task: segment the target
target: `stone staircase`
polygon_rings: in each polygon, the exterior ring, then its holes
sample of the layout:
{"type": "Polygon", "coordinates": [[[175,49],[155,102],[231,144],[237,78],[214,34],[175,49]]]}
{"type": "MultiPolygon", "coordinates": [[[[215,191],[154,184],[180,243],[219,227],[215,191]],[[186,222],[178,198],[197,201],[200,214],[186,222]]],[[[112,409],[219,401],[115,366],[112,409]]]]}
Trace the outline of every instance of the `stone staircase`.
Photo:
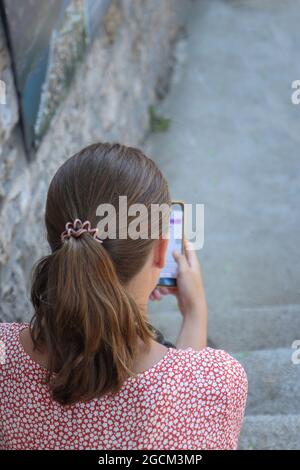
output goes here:
{"type": "MultiPolygon", "coordinates": [[[[230,352],[242,362],[248,374],[249,392],[245,421],[239,443],[240,449],[300,449],[300,366],[291,363],[293,340],[300,339],[299,188],[300,175],[299,156],[299,106],[292,106],[286,85],[300,75],[300,63],[294,60],[297,54],[292,45],[299,29],[300,11],[296,1],[252,0],[234,1],[222,0],[191,2],[186,27],[186,34],[175,50],[176,66],[170,91],[157,111],[172,119],[168,132],[152,135],[146,144],[150,155],[154,156],[168,180],[172,196],[192,204],[205,203],[205,241],[200,256],[209,308],[209,345],[230,352]]],[[[151,305],[151,321],[171,342],[176,339],[181,318],[173,297],[151,305]]]]}
{"type": "MultiPolygon", "coordinates": [[[[249,385],[249,391],[245,415],[245,419],[239,442],[239,448],[244,450],[259,449],[300,449],[300,403],[298,390],[300,386],[300,365],[293,364],[291,358],[293,350],[291,345],[298,331],[300,340],[300,306],[294,305],[252,308],[244,308],[233,310],[229,316],[211,313],[209,333],[209,345],[229,351],[237,359],[241,362],[247,373],[249,385]],[[224,322],[225,317],[229,320],[224,322]]],[[[150,306],[150,318],[155,327],[161,330],[166,338],[174,342],[178,331],[181,318],[173,299],[165,299],[150,306]],[[165,305],[169,307],[164,310],[165,305]]]]}
{"type": "Polygon", "coordinates": [[[291,362],[292,348],[274,348],[270,349],[250,351],[246,353],[233,354],[243,365],[247,373],[249,385],[249,390],[245,421],[239,443],[239,449],[299,449],[300,413],[299,390],[300,367],[291,362]]]}
{"type": "Polygon", "coordinates": [[[299,414],[284,415],[282,414],[270,415],[264,414],[262,415],[246,415],[243,429],[239,441],[239,449],[244,450],[251,450],[255,449],[264,450],[295,450],[299,449],[299,437],[300,421],[299,414]]]}

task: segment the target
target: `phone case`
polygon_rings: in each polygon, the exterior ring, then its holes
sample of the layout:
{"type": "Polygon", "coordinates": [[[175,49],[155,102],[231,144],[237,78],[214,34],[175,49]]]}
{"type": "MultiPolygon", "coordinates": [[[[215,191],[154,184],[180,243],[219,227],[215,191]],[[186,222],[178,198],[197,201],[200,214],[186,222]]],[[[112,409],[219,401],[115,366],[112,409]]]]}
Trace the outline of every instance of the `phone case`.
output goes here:
{"type": "MultiPolygon", "coordinates": [[[[184,247],[185,231],[186,216],[184,208],[184,201],[180,200],[175,200],[171,202],[171,206],[174,205],[179,205],[183,207],[183,219],[182,234],[182,238],[181,253],[184,253],[185,249],[184,247]]],[[[168,289],[172,289],[176,290],[177,289],[177,285],[173,286],[167,286],[163,285],[158,282],[157,287],[167,287],[168,289]]]]}

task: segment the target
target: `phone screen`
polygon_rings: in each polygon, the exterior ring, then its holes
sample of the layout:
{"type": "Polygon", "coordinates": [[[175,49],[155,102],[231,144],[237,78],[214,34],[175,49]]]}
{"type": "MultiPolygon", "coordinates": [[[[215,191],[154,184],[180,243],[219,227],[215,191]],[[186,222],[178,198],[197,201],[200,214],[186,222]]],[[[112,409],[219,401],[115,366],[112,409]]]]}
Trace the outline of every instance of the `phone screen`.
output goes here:
{"type": "Polygon", "coordinates": [[[177,264],[173,257],[173,251],[175,250],[181,254],[183,250],[183,244],[184,204],[174,203],[171,207],[170,220],[169,237],[169,241],[165,265],[160,274],[158,286],[174,287],[178,284],[176,282],[177,274],[177,264]]]}

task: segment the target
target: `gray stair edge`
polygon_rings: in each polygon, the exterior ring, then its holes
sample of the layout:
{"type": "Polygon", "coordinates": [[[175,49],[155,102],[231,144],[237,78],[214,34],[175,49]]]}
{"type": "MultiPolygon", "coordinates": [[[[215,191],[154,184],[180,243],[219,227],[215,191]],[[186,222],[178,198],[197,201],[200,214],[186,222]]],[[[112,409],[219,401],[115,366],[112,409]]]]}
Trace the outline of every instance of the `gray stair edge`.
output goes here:
{"type": "Polygon", "coordinates": [[[300,450],[300,414],[296,415],[279,415],[260,415],[252,416],[250,415],[245,417],[243,427],[239,438],[238,449],[243,450],[300,450]]]}

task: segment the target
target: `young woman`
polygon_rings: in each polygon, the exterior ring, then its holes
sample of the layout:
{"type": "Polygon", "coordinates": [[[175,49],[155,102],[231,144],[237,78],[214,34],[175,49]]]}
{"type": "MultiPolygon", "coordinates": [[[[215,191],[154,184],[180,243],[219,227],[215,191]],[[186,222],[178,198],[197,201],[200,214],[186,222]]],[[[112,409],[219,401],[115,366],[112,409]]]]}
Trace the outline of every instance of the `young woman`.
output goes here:
{"type": "Polygon", "coordinates": [[[207,310],[200,269],[195,252],[187,250],[186,255],[174,254],[178,267],[178,303],[182,316],[182,325],[175,349],[158,343],[147,319],[147,305],[149,296],[157,298],[168,291],[157,292],[155,288],[165,257],[168,241],[162,237],[155,239],[108,238],[103,241],[95,229],[99,220],[96,208],[103,203],[111,203],[117,210],[119,195],[126,195],[128,206],[140,202],[150,209],[151,204],[171,204],[166,181],[154,162],[137,149],[117,144],[103,144],[99,143],[86,148],[66,161],[58,170],[49,187],[46,206],[45,221],[51,253],[36,264],[33,274],[31,293],[34,314],[30,324],[1,324],[0,329],[2,360],[0,366],[0,449],[235,449],[242,423],[247,391],[247,380],[242,366],[226,352],[206,347],[207,310]]]}

